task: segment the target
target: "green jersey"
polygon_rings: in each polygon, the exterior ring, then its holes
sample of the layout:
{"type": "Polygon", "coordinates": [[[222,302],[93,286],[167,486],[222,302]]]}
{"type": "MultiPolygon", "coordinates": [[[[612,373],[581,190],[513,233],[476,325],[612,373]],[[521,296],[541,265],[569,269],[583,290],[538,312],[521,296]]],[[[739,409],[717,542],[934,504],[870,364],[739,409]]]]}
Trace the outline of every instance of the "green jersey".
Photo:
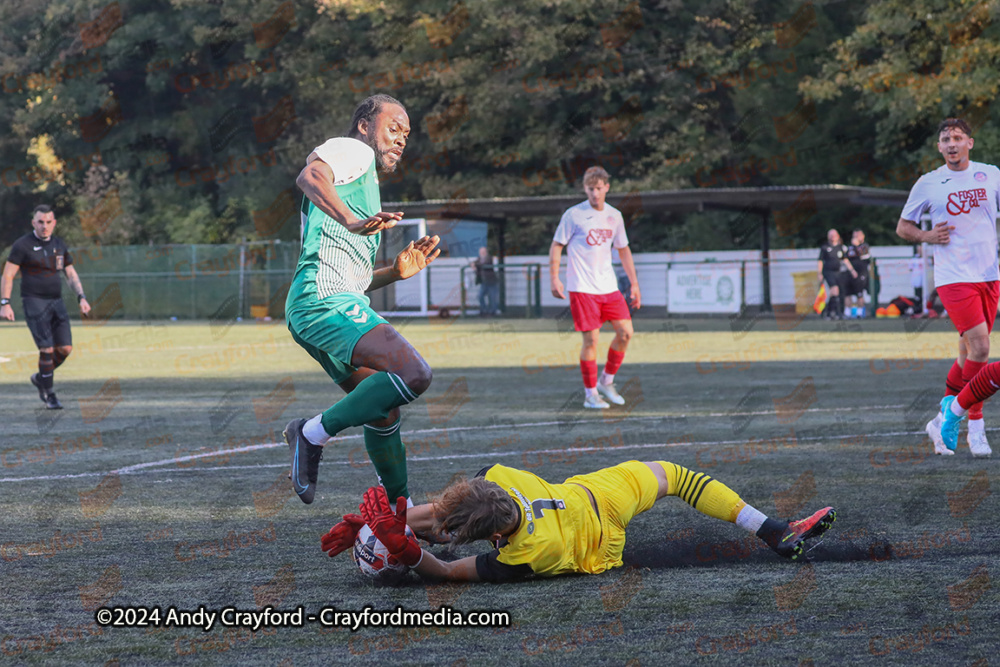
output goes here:
{"type": "MultiPolygon", "coordinates": [[[[347,292],[364,293],[371,284],[381,233],[365,236],[350,232],[341,224],[327,215],[304,196],[301,208],[301,252],[286,303],[286,311],[297,305],[324,299],[333,295],[347,292]]],[[[364,143],[354,138],[333,138],[312,151],[331,168],[334,175],[334,187],[339,197],[358,219],[368,218],[381,210],[381,205],[374,150],[364,143]]]]}

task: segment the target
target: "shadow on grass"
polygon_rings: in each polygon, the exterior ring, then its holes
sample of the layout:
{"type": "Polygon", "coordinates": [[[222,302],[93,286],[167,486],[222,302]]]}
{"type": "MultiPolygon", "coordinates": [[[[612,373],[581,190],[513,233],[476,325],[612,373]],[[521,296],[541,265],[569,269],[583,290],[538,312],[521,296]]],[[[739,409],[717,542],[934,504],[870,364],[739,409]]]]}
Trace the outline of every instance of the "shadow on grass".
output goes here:
{"type": "MultiPolygon", "coordinates": [[[[762,564],[770,562],[786,562],[783,558],[775,554],[755,536],[732,541],[708,543],[646,544],[626,549],[623,559],[626,566],[656,569],[667,569],[687,567],[708,567],[744,563],[762,564]]],[[[859,544],[852,541],[827,540],[816,543],[811,549],[807,547],[807,562],[846,562],[870,560],[876,562],[893,559],[891,546],[883,543],[859,544]]]]}

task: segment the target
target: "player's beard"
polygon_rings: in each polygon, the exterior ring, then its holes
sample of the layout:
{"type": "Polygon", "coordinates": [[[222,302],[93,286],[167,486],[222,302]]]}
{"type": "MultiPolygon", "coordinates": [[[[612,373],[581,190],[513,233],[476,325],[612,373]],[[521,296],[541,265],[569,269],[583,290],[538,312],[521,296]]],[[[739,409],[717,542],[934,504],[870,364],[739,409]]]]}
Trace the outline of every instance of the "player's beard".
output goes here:
{"type": "Polygon", "coordinates": [[[365,137],[365,143],[371,147],[375,153],[376,159],[376,167],[383,173],[393,173],[400,160],[389,162],[388,155],[390,151],[380,149],[376,137],[365,137]]]}

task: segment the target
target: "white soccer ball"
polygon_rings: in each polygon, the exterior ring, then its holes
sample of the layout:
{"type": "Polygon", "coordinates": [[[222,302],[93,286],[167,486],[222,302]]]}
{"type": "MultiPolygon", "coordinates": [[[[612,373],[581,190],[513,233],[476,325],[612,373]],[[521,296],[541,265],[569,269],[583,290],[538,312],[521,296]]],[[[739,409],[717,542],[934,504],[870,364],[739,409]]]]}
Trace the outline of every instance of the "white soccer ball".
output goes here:
{"type": "MultiPolygon", "coordinates": [[[[381,582],[389,583],[397,581],[403,577],[411,568],[398,562],[389,552],[385,545],[378,540],[367,524],[362,526],[357,535],[352,553],[352,557],[362,574],[369,578],[375,579],[381,582]]],[[[407,525],[405,533],[409,536],[414,536],[413,532],[407,525]]]]}

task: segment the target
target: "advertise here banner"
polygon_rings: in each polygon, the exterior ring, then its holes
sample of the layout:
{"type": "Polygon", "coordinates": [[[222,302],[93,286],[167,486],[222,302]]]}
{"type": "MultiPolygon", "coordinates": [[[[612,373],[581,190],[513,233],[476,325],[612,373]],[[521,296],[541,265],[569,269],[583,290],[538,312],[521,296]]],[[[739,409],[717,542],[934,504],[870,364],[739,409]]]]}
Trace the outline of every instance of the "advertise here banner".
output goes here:
{"type": "Polygon", "coordinates": [[[740,267],[736,265],[700,265],[696,267],[671,267],[667,273],[668,291],[668,313],[719,313],[734,314],[740,311],[742,304],[740,267]]]}

